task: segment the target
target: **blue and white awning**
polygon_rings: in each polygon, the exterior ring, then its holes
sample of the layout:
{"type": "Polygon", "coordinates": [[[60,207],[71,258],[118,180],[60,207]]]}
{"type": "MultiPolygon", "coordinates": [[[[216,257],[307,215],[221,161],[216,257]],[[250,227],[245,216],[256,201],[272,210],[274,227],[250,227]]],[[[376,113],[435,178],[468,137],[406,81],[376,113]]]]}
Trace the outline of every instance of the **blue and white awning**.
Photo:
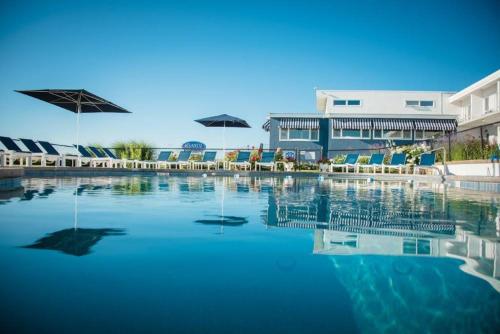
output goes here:
{"type": "Polygon", "coordinates": [[[319,129],[319,118],[281,118],[279,124],[280,128],[299,129],[319,129]]]}
{"type": "Polygon", "coordinates": [[[408,119],[373,119],[373,129],[380,130],[384,129],[387,130],[412,130],[413,128],[413,121],[408,119]]]}
{"type": "Polygon", "coordinates": [[[370,129],[371,127],[371,120],[367,119],[355,118],[334,118],[333,120],[332,118],[333,128],[336,129],[370,129]]]}
{"type": "Polygon", "coordinates": [[[268,119],[262,126],[263,129],[267,132],[271,131],[270,130],[270,120],[268,119]]]}
{"type": "Polygon", "coordinates": [[[449,131],[455,131],[457,126],[457,124],[456,120],[452,119],[436,119],[432,120],[426,119],[428,120],[415,120],[415,128],[416,130],[420,130],[449,131]]]}

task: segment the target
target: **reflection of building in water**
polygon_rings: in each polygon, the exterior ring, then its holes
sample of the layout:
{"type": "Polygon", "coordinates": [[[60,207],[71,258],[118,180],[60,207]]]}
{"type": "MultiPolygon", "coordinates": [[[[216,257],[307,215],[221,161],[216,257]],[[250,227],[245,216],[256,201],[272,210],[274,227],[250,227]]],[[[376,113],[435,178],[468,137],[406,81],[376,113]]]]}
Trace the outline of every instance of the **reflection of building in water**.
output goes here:
{"type": "Polygon", "coordinates": [[[409,188],[405,194],[404,187],[395,188],[384,186],[335,186],[322,189],[319,184],[313,185],[308,190],[299,186],[300,191],[292,193],[280,192],[270,193],[268,209],[264,216],[264,222],[269,227],[298,228],[314,229],[314,254],[329,255],[364,255],[449,257],[459,259],[466,262],[459,268],[467,273],[485,280],[500,292],[500,245],[498,241],[498,227],[492,221],[492,214],[499,214],[498,209],[456,211],[457,203],[446,203],[446,195],[433,192],[418,193],[409,188]],[[468,216],[467,212],[479,212],[479,216],[468,216]]]}

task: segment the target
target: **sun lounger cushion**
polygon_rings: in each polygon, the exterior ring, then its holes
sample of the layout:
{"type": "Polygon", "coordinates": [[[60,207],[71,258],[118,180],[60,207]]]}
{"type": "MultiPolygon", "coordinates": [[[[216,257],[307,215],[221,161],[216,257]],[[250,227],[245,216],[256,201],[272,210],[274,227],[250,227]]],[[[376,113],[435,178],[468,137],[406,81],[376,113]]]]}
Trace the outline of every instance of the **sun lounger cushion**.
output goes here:
{"type": "Polygon", "coordinates": [[[47,154],[52,155],[60,155],[58,151],[53,147],[53,145],[48,142],[44,141],[39,141],[39,143],[42,147],[47,153],[47,154]]]}
{"type": "Polygon", "coordinates": [[[23,152],[23,151],[12,139],[8,137],[4,137],[0,136],[0,141],[7,149],[8,150],[18,152],[23,152]]]}
{"type": "Polygon", "coordinates": [[[43,153],[43,152],[33,140],[29,139],[20,139],[25,146],[27,147],[30,152],[35,153],[43,153]]]}

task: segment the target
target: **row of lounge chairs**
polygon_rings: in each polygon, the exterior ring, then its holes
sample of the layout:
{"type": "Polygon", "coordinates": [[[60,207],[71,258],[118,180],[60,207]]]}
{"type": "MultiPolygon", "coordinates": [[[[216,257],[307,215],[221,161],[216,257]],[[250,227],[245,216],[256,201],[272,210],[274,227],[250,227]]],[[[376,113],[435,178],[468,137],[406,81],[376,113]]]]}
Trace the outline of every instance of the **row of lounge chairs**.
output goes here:
{"type": "MultiPolygon", "coordinates": [[[[13,166],[17,160],[21,166],[52,166],[61,167],[69,165],[77,167],[86,166],[92,167],[121,168],[125,168],[130,167],[134,168],[155,169],[218,169],[221,162],[216,159],[217,152],[213,151],[205,151],[200,161],[191,161],[192,151],[181,151],[176,159],[172,159],[173,155],[173,151],[161,151],[156,160],[152,161],[121,159],[116,156],[113,151],[107,148],[100,148],[91,146],[85,147],[80,145],[75,147],[77,154],[69,154],[61,153],[50,143],[46,141],[40,141],[36,142],[30,139],[19,139],[27,150],[23,150],[12,138],[0,136],[0,141],[7,150],[0,150],[0,167],[13,166]]],[[[237,156],[235,161],[229,162],[227,164],[222,162],[223,168],[249,170],[252,166],[250,162],[251,152],[247,151],[240,151],[237,156]]],[[[274,171],[274,152],[264,152],[261,161],[255,165],[261,167],[268,166],[274,171]]]]}
{"type": "Polygon", "coordinates": [[[385,154],[381,153],[376,153],[371,155],[368,163],[362,163],[358,162],[360,157],[358,153],[347,154],[343,162],[339,163],[332,163],[330,166],[330,172],[335,172],[338,168],[342,172],[348,173],[352,168],[352,171],[358,173],[367,171],[368,172],[376,173],[378,170],[382,173],[394,171],[398,171],[401,175],[403,172],[408,173],[411,167],[413,167],[413,171],[416,175],[421,170],[435,170],[440,171],[435,167],[436,157],[435,152],[420,154],[419,164],[413,166],[406,163],[407,157],[406,153],[394,153],[391,157],[389,162],[385,164],[385,154]]]}
{"type": "MultiPolygon", "coordinates": [[[[30,139],[19,139],[29,151],[22,150],[12,138],[0,136],[0,141],[7,150],[0,151],[0,166],[14,166],[14,161],[19,160],[19,164],[23,166],[43,166],[52,165],[59,167],[70,165],[78,167],[85,166],[93,167],[120,168],[166,169],[219,169],[221,165],[225,169],[233,169],[248,170],[252,168],[250,151],[239,151],[235,161],[228,162],[216,160],[217,151],[205,151],[199,161],[191,160],[192,152],[187,150],[180,152],[177,159],[173,159],[173,151],[161,151],[156,160],[151,161],[133,160],[118,158],[112,150],[105,148],[75,146],[78,154],[70,154],[60,153],[53,145],[46,141],[40,141],[36,142],[30,139]]],[[[389,162],[385,163],[385,155],[381,153],[371,154],[368,163],[359,163],[360,156],[357,152],[347,155],[341,163],[331,163],[328,170],[333,173],[339,170],[346,173],[352,171],[357,173],[364,172],[381,173],[397,171],[401,174],[410,170],[410,165],[406,164],[407,156],[403,153],[396,153],[392,155],[389,162]]],[[[268,167],[272,172],[276,170],[275,152],[263,152],[259,160],[254,163],[255,170],[261,170],[268,167]]],[[[422,154],[418,165],[412,166],[415,174],[423,169],[438,169],[434,166],[436,158],[435,152],[422,154]]]]}

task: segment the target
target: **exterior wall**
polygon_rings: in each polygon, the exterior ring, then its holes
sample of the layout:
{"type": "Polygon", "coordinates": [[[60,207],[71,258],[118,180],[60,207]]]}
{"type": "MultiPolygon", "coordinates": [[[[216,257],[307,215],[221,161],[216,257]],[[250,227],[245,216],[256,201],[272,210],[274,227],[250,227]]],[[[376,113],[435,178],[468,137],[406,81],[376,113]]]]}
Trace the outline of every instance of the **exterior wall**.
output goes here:
{"type": "Polygon", "coordinates": [[[449,98],[454,93],[442,92],[399,91],[359,91],[325,90],[319,90],[316,92],[317,100],[317,107],[319,112],[329,114],[335,114],[339,113],[344,114],[377,114],[381,115],[388,114],[401,116],[404,115],[421,115],[424,117],[427,115],[457,115],[461,112],[459,107],[450,103],[449,98]],[[434,102],[434,107],[406,107],[406,100],[430,100],[434,102]],[[334,106],[334,99],[343,100],[353,99],[362,101],[360,106],[334,106]]]}
{"type": "MultiPolygon", "coordinates": [[[[356,139],[334,138],[332,136],[333,130],[333,126],[331,118],[328,123],[328,152],[327,157],[330,158],[340,154],[353,153],[368,154],[377,152],[387,147],[388,145],[388,141],[383,139],[356,139]]],[[[415,142],[414,140],[397,140],[393,141],[396,145],[404,145],[411,144],[415,142]]]]}
{"type": "Polygon", "coordinates": [[[298,150],[311,151],[316,152],[316,159],[319,159],[322,153],[328,151],[328,132],[329,124],[328,119],[320,119],[319,141],[279,141],[279,119],[270,118],[270,141],[269,145],[270,149],[275,149],[280,148],[284,150],[298,150]]]}
{"type": "Polygon", "coordinates": [[[449,103],[460,108],[459,129],[469,129],[475,127],[481,126],[500,121],[500,70],[499,70],[482,79],[459,92],[449,97],[449,103]],[[486,104],[486,98],[488,101],[488,107],[486,104]]]}

